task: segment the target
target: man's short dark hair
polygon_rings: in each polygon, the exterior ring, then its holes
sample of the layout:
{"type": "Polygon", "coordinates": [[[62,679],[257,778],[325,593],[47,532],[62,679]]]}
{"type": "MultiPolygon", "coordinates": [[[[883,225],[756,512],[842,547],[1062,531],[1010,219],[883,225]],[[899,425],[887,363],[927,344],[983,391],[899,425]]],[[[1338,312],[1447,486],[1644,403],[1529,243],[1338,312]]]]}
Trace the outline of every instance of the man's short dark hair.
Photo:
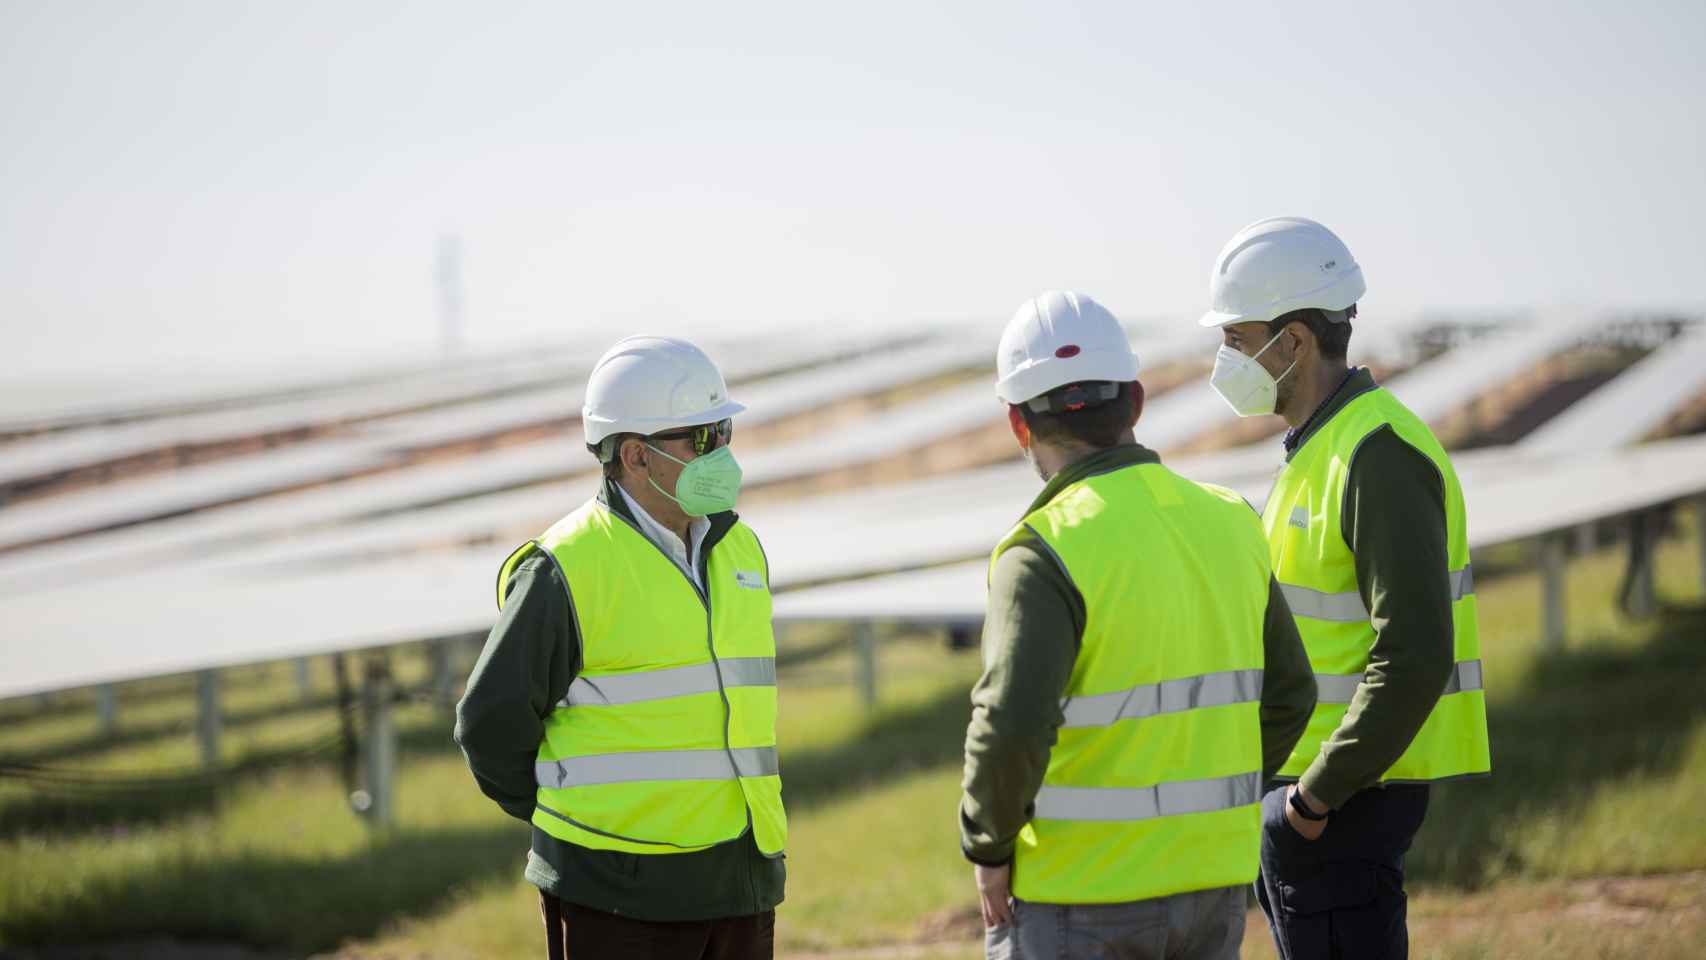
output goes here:
{"type": "Polygon", "coordinates": [[[1132,383],[1119,383],[1117,395],[1113,399],[1078,410],[1055,413],[1034,411],[1027,403],[1017,405],[1034,438],[1045,443],[1086,445],[1097,449],[1107,449],[1132,440],[1130,419],[1132,398],[1132,383]]]}
{"type": "Polygon", "coordinates": [[[1352,331],[1351,319],[1357,315],[1354,303],[1344,311],[1326,311],[1316,308],[1306,308],[1283,314],[1268,323],[1269,338],[1275,336],[1292,322],[1302,323],[1314,334],[1323,358],[1334,360],[1345,360],[1352,331]],[[1338,316],[1344,319],[1335,321],[1332,316],[1338,316]]]}

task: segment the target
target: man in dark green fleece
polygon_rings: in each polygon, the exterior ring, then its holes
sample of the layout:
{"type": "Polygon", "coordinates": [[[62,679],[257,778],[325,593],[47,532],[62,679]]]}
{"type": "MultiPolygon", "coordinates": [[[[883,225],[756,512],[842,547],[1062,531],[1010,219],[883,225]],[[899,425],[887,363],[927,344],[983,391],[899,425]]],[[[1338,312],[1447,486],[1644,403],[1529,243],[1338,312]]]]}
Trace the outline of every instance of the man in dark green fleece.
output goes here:
{"type": "Polygon", "coordinates": [[[1243,228],[1223,249],[1210,279],[1213,308],[1200,322],[1224,334],[1211,383],[1239,416],[1278,414],[1286,420],[1285,461],[1262,515],[1275,572],[1299,626],[1321,693],[1307,731],[1279,773],[1284,784],[1265,795],[1260,898],[1283,960],[1337,957],[1388,958],[1408,955],[1402,860],[1425,816],[1431,782],[1487,774],[1490,764],[1464,500],[1449,458],[1426,425],[1346,357],[1352,319],[1365,288],[1360,268],[1343,242],[1323,225],[1302,218],[1272,218],[1243,228]]]}
{"type": "Polygon", "coordinates": [[[540,888],[548,957],[651,957],[673,960],[767,960],[773,955],[774,909],[783,899],[785,822],[775,748],[776,693],[768,566],[757,539],[732,511],[741,475],[729,449],[733,415],[745,408],[729,399],[720,371],[697,347],[680,340],[639,336],[618,342],[591,373],[583,416],[589,448],[605,466],[597,496],[514,553],[498,575],[500,615],[458,706],[455,733],[480,788],[508,813],[534,825],[525,878],[540,888]]]}
{"type": "Polygon", "coordinates": [[[1008,405],[1012,433],[1047,485],[992,557],[984,641],[985,672],[973,692],[960,817],[963,853],[973,862],[992,958],[1096,955],[1211,960],[1235,959],[1242,939],[1247,886],[1257,875],[1260,785],[1275,773],[1304,729],[1316,692],[1291,614],[1273,578],[1258,518],[1238,495],[1174,475],[1132,437],[1144,398],[1135,357],[1116,318],[1087,296],[1053,290],[1022,305],[1001,339],[997,393],[1008,405]]]}

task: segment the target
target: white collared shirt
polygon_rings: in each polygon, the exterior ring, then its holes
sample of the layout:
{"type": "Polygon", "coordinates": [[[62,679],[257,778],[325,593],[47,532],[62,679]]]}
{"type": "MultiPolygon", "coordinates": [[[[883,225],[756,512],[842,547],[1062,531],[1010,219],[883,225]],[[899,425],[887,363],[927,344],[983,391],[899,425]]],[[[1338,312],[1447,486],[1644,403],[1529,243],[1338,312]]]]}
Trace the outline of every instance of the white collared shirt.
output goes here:
{"type": "Polygon", "coordinates": [[[641,532],[680,568],[697,588],[704,589],[697,568],[701,547],[711,525],[708,517],[690,518],[689,531],[691,546],[685,545],[677,534],[654,519],[618,482],[614,484],[634,517],[641,532]]]}

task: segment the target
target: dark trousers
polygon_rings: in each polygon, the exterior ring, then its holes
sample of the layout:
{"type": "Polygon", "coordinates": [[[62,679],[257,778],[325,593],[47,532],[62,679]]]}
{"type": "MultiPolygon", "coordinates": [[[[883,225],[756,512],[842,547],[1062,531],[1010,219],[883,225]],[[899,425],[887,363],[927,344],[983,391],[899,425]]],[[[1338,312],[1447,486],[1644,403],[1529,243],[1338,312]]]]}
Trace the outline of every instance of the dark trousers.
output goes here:
{"type": "Polygon", "coordinates": [[[541,891],[541,911],[547,933],[547,960],[600,960],[613,957],[622,960],[772,960],[774,947],[774,910],[746,916],[700,921],[646,921],[612,914],[569,903],[541,891]]]}
{"type": "Polygon", "coordinates": [[[1332,815],[1322,836],[1314,842],[1303,839],[1284,818],[1286,784],[1270,790],[1263,799],[1260,870],[1255,889],[1282,960],[1400,960],[1408,956],[1403,859],[1424,819],[1430,790],[1426,785],[1397,785],[1361,790],[1332,815]]]}

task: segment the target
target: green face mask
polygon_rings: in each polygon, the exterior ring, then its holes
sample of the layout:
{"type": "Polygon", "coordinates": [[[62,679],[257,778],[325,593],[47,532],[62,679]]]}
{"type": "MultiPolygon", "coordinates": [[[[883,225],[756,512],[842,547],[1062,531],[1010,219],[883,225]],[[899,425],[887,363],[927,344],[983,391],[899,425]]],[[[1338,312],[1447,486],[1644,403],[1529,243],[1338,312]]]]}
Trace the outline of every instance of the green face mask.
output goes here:
{"type": "Polygon", "coordinates": [[[734,509],[743,474],[729,447],[723,446],[712,452],[698,457],[691,461],[683,461],[654,446],[646,444],[652,451],[683,466],[673,495],[661,488],[648,476],[648,480],[657,491],[678,504],[688,516],[701,517],[734,509]]]}

